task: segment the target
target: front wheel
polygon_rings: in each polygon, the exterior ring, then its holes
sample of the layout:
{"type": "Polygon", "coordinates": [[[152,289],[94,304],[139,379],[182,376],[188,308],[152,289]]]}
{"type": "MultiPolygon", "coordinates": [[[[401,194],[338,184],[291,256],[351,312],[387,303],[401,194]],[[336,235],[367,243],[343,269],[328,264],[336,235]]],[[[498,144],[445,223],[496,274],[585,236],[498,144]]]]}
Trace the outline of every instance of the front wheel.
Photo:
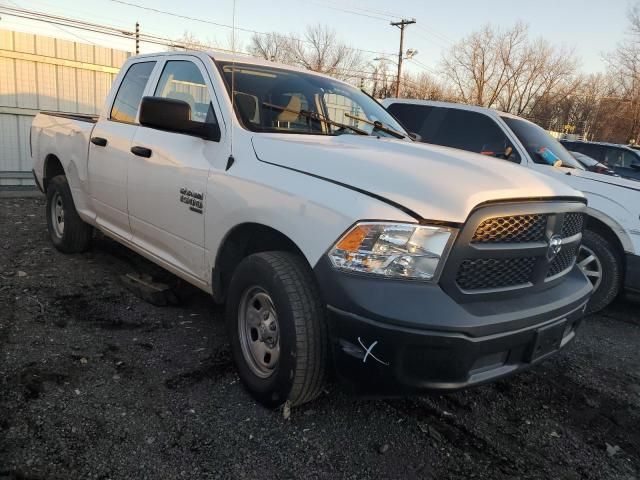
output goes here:
{"type": "Polygon", "coordinates": [[[609,305],[618,294],[622,285],[622,263],[617,252],[616,246],[611,244],[605,237],[591,230],[586,230],[583,234],[582,244],[576,262],[591,282],[594,289],[587,307],[587,313],[596,313],[609,305]]]}
{"type": "Polygon", "coordinates": [[[298,256],[287,252],[265,252],[248,256],[238,266],[232,278],[227,299],[226,320],[233,355],[241,380],[249,392],[261,403],[269,407],[276,407],[289,400],[292,405],[298,405],[309,401],[320,395],[325,380],[327,367],[327,332],[325,308],[321,300],[312,272],[304,260],[298,256]]]}

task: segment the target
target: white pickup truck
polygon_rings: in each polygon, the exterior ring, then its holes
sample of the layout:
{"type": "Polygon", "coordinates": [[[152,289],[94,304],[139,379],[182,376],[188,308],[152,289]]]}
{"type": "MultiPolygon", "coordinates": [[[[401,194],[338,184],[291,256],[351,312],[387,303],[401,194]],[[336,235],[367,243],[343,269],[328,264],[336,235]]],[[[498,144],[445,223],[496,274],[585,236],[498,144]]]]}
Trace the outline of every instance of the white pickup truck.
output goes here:
{"type": "Polygon", "coordinates": [[[382,103],[404,126],[418,134],[423,142],[457,148],[503,159],[550,175],[583,193],[589,202],[582,248],[578,255],[578,263],[595,286],[587,312],[596,312],[607,306],[618,294],[623,287],[631,291],[640,291],[640,182],[585,170],[561,144],[540,127],[520,117],[488,108],[453,103],[405,99],[385,99],[382,103]]]}
{"type": "Polygon", "coordinates": [[[394,395],[431,389],[450,390],[485,382],[530,366],[556,352],[574,337],[593,287],[575,265],[586,202],[579,192],[543,175],[495,160],[476,161],[476,154],[416,143],[377,102],[352,86],[323,75],[258,60],[198,52],[140,55],[126,61],[98,118],[56,113],[39,113],[32,126],[31,145],[35,179],[47,198],[46,216],[52,242],[62,252],[73,253],[88,249],[94,227],[225,303],[228,332],[235,363],[245,387],[264,405],[299,404],[317,397],[331,368],[359,393],[394,395]]]}

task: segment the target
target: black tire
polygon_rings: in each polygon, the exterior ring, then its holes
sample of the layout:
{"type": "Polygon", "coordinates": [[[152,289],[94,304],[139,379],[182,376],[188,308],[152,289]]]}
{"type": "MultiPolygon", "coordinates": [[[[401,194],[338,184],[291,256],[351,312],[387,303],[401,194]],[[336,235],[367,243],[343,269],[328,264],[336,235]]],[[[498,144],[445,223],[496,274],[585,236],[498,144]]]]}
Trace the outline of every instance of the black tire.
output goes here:
{"type": "MultiPolygon", "coordinates": [[[[311,270],[304,260],[295,254],[275,251],[253,254],[244,259],[236,269],[230,284],[226,305],[226,320],[234,361],[243,384],[256,400],[273,409],[289,400],[292,406],[311,401],[321,393],[327,373],[327,361],[328,349],[326,312],[311,270]],[[263,290],[271,298],[277,319],[279,359],[266,378],[256,374],[250,358],[243,351],[241,336],[242,321],[239,312],[247,300],[242,300],[253,289],[263,290]]],[[[247,343],[257,340],[246,338],[247,343]]]]}
{"type": "MultiPolygon", "coordinates": [[[[613,301],[620,291],[623,279],[623,274],[622,261],[616,245],[613,244],[602,235],[592,230],[585,230],[583,234],[582,245],[592,253],[600,264],[601,276],[601,280],[594,290],[587,306],[586,313],[595,313],[603,309],[613,301]]],[[[585,250],[583,249],[578,257],[578,263],[585,258],[585,250]]],[[[593,282],[594,276],[589,278],[593,282]]]]}
{"type": "Polygon", "coordinates": [[[86,251],[90,248],[93,232],[93,228],[82,220],[77,213],[66,177],[62,174],[50,179],[46,194],[47,199],[46,206],[46,211],[47,225],[51,240],[55,247],[60,251],[66,253],[78,253],[86,251]],[[58,219],[62,218],[62,232],[59,221],[55,220],[56,214],[54,210],[57,204],[62,210],[62,217],[57,216],[58,219]]]}

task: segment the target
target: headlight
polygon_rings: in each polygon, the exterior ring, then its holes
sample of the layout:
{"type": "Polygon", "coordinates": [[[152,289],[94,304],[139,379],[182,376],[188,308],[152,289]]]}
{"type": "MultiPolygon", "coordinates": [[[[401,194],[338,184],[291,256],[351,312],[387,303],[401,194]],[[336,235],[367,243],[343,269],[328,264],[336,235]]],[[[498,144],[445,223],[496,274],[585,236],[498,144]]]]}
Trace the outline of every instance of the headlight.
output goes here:
{"type": "Polygon", "coordinates": [[[430,280],[435,277],[439,263],[445,251],[453,232],[452,228],[436,226],[423,226],[414,224],[362,222],[357,224],[342,237],[327,254],[335,268],[349,271],[375,274],[395,278],[430,280]]]}

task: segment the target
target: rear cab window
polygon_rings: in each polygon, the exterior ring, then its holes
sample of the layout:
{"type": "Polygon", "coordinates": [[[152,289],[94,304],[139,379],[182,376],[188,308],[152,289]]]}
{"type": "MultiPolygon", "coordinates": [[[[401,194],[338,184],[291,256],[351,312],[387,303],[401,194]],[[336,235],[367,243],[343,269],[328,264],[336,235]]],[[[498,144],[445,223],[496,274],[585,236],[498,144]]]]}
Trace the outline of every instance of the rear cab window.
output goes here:
{"type": "Polygon", "coordinates": [[[110,119],[116,121],[126,123],[134,123],[137,115],[144,91],[150,76],[156,64],[156,61],[134,63],[130,66],[118,88],[110,113],[110,119]]]}

